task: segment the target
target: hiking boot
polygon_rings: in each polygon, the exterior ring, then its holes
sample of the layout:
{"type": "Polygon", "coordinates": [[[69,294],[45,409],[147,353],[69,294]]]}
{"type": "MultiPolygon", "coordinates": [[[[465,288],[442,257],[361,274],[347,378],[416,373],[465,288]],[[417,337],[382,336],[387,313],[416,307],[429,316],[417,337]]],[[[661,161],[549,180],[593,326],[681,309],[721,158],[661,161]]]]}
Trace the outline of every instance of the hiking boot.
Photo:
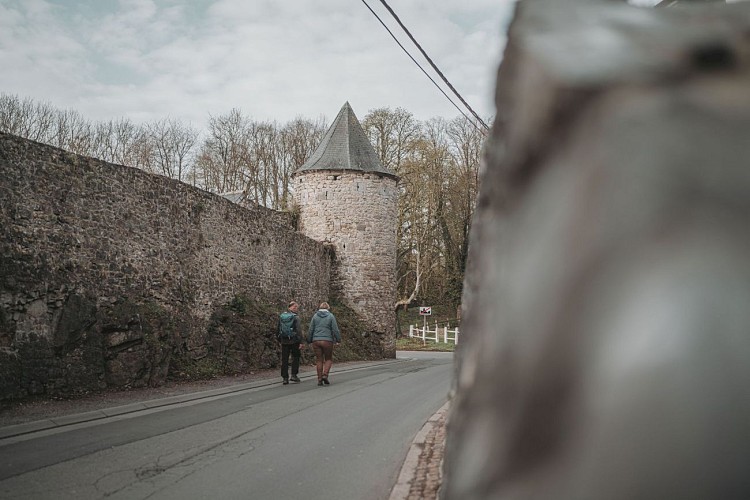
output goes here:
{"type": "Polygon", "coordinates": [[[293,382],[296,383],[302,382],[301,381],[298,376],[294,375],[289,379],[293,382]]]}
{"type": "Polygon", "coordinates": [[[288,385],[289,383],[289,379],[285,378],[283,380],[283,385],[288,385]]]}
{"type": "Polygon", "coordinates": [[[330,385],[330,381],[329,383],[328,378],[326,375],[322,380],[323,384],[328,385],[330,385]]]}

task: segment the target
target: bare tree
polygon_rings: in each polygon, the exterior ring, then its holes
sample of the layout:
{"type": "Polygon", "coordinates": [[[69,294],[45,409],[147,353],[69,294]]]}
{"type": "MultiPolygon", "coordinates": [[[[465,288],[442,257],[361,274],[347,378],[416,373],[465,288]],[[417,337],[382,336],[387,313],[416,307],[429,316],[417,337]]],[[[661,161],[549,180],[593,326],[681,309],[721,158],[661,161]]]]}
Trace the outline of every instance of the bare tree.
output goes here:
{"type": "Polygon", "coordinates": [[[196,160],[196,168],[204,188],[210,191],[220,193],[244,190],[247,186],[246,178],[250,159],[250,134],[249,119],[239,110],[235,108],[225,115],[213,116],[209,117],[208,135],[204,141],[196,160]]]}
{"type": "Polygon", "coordinates": [[[408,156],[415,140],[419,134],[420,126],[411,113],[400,107],[393,111],[386,107],[372,110],[365,116],[362,125],[376,151],[383,166],[398,174],[402,163],[408,156]]]}
{"type": "Polygon", "coordinates": [[[0,97],[0,130],[12,134],[33,140],[42,142],[46,141],[53,126],[55,109],[47,103],[37,103],[29,98],[22,99],[15,95],[2,93],[0,97]]]}
{"type": "Polygon", "coordinates": [[[94,132],[92,124],[76,111],[72,110],[64,110],[62,111],[57,111],[53,128],[50,134],[50,143],[54,146],[62,148],[74,153],[83,155],[94,156],[94,132]]]}
{"type": "Polygon", "coordinates": [[[327,128],[327,123],[322,117],[315,121],[299,117],[283,126],[279,138],[280,144],[279,153],[279,179],[280,193],[278,203],[278,209],[290,209],[291,174],[309,158],[318,146],[327,128]]]}
{"type": "Polygon", "coordinates": [[[143,127],[136,125],[126,117],[121,119],[95,123],[92,127],[94,136],[92,143],[92,155],[105,161],[143,168],[147,165],[142,160],[140,152],[142,148],[142,144],[144,133],[143,127]]]}
{"type": "Polygon", "coordinates": [[[150,171],[182,181],[187,181],[189,171],[192,166],[192,158],[198,135],[197,131],[190,126],[175,119],[164,119],[148,124],[145,128],[145,134],[150,144],[149,151],[150,161],[148,167],[150,171]]]}
{"type": "Polygon", "coordinates": [[[453,246],[449,254],[454,258],[446,277],[451,301],[457,305],[460,300],[468,252],[469,233],[475,209],[479,186],[479,169],[485,136],[464,117],[451,120],[447,129],[449,146],[453,160],[444,195],[447,202],[447,209],[441,222],[445,232],[450,236],[445,242],[453,246]]]}
{"type": "Polygon", "coordinates": [[[277,203],[273,196],[274,188],[272,184],[277,171],[277,148],[276,144],[278,132],[275,123],[259,122],[250,122],[250,160],[247,171],[245,192],[248,200],[256,204],[266,206],[274,209],[277,203]]]}
{"type": "Polygon", "coordinates": [[[397,231],[398,250],[397,257],[397,277],[398,299],[395,305],[396,311],[400,307],[408,307],[422,292],[423,278],[431,267],[422,263],[429,260],[426,242],[429,227],[421,217],[423,213],[420,197],[422,190],[421,166],[417,146],[421,137],[421,124],[406,110],[398,108],[394,111],[387,107],[372,110],[364,117],[362,124],[365,131],[374,147],[383,166],[400,176],[399,188],[399,217],[397,231]]]}
{"type": "Polygon", "coordinates": [[[420,130],[400,168],[399,233],[399,299],[397,307],[420,298],[455,306],[460,302],[468,245],[468,237],[477,191],[477,178],[483,135],[464,119],[457,119],[450,122],[437,118],[420,124],[420,130]]]}
{"type": "Polygon", "coordinates": [[[441,280],[433,280],[434,274],[439,270],[440,256],[435,220],[435,202],[437,198],[434,181],[428,167],[431,153],[423,137],[415,141],[413,153],[402,163],[399,187],[399,198],[398,257],[397,261],[399,302],[403,305],[407,305],[419,298],[424,298],[432,288],[432,284],[441,280]]]}

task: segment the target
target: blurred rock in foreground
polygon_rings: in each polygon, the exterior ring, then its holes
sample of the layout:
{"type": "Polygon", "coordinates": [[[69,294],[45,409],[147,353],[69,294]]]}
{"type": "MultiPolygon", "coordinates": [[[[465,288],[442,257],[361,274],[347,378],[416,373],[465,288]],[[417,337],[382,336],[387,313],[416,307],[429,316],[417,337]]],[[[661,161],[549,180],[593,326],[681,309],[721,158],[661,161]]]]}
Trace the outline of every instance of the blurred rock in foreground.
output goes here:
{"type": "Polygon", "coordinates": [[[623,2],[526,0],[519,2],[497,83],[497,119],[488,145],[466,279],[457,393],[449,425],[442,499],[554,499],[559,500],[750,499],[750,129],[750,3],[679,4],[665,9],[636,8],[623,2]]]}

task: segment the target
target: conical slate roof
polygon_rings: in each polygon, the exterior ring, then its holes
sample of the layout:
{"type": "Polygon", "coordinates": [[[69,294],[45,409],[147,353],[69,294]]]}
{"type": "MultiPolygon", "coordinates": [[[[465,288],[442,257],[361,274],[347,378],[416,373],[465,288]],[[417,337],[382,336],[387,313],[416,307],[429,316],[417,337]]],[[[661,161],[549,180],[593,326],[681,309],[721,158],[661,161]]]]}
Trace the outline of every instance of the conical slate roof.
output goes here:
{"type": "Polygon", "coordinates": [[[327,131],[315,152],[295,173],[324,170],[350,170],[377,173],[394,177],[397,176],[382,165],[376,153],[348,102],[346,102],[327,131]]]}

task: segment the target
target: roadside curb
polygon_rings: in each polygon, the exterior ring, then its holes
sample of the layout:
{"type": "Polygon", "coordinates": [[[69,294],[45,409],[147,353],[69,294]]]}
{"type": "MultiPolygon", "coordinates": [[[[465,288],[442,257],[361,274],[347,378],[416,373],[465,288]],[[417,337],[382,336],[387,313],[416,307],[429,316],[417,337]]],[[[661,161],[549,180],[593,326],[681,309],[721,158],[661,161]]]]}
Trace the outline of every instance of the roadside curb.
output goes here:
{"type": "MultiPolygon", "coordinates": [[[[420,458],[426,450],[434,465],[434,459],[439,459],[435,473],[439,482],[442,471],[443,442],[434,443],[427,437],[434,436],[435,432],[440,431],[440,427],[444,426],[450,407],[450,399],[434,414],[429,418],[422,428],[416,435],[405,458],[398,478],[391,491],[389,500],[408,500],[413,486],[425,487],[422,485],[415,485],[415,482],[426,476],[426,471],[422,470],[423,466],[420,462],[420,458]],[[438,449],[425,450],[431,446],[438,449]]],[[[423,496],[426,492],[422,491],[418,496],[410,498],[427,498],[423,496]]]]}
{"type": "MultiPolygon", "coordinates": [[[[215,399],[254,389],[261,387],[279,385],[278,379],[265,379],[258,381],[245,383],[221,388],[183,394],[107,408],[81,413],[11,425],[0,428],[0,440],[8,438],[65,426],[93,421],[148,410],[152,410],[179,404],[202,400],[215,399]]],[[[371,367],[403,362],[403,359],[388,359],[390,360],[372,362],[359,364],[339,369],[334,368],[334,372],[342,373],[355,371],[371,367]]],[[[317,378],[315,373],[300,375],[301,380],[317,378]]]]}

